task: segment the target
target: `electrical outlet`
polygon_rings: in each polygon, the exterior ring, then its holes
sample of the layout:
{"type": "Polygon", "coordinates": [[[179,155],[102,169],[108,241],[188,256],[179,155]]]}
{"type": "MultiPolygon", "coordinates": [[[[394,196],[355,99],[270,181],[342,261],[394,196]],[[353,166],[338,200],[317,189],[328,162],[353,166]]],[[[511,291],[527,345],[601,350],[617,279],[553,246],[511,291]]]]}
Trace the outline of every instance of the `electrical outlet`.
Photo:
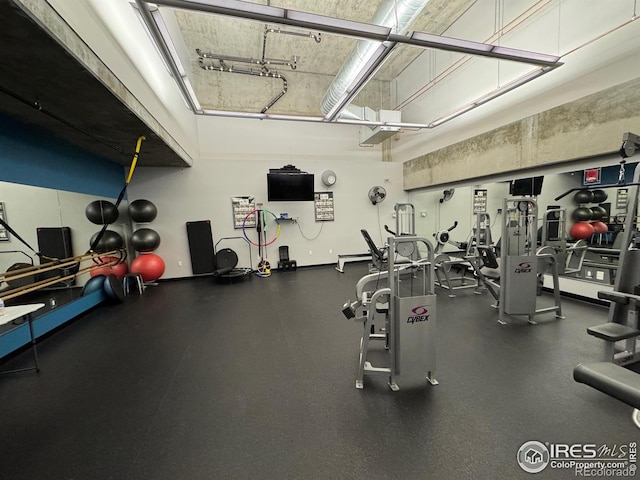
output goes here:
{"type": "Polygon", "coordinates": [[[180,259],[177,263],[178,266],[181,267],[183,266],[183,263],[180,259]]]}
{"type": "Polygon", "coordinates": [[[312,255],[312,250],[309,250],[309,255],[312,255]]]}
{"type": "Polygon", "coordinates": [[[332,254],[333,252],[332,248],[331,250],[330,248],[328,251],[329,254],[332,254]]]}
{"type": "Polygon", "coordinates": [[[501,214],[502,212],[502,208],[498,208],[497,210],[497,214],[501,214]]]}

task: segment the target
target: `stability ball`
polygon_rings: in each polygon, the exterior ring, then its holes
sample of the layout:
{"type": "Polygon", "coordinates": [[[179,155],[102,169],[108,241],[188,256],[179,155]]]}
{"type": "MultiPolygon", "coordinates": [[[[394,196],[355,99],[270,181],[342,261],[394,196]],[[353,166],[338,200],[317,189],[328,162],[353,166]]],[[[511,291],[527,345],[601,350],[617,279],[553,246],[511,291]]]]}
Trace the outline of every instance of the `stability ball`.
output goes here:
{"type": "Polygon", "coordinates": [[[591,222],[592,227],[593,225],[594,233],[604,233],[608,232],[608,226],[604,222],[598,221],[594,221],[596,222],[591,222]]]}
{"type": "Polygon", "coordinates": [[[84,296],[90,294],[94,292],[103,290],[104,281],[106,277],[103,275],[96,275],[89,279],[84,286],[80,295],[84,296]]]}
{"type": "Polygon", "coordinates": [[[144,282],[149,282],[157,280],[165,271],[165,263],[161,257],[152,253],[146,253],[139,256],[132,261],[130,269],[131,273],[140,273],[144,282]]]}
{"type": "Polygon", "coordinates": [[[131,244],[136,251],[141,252],[150,252],[156,250],[160,244],[161,240],[159,234],[155,230],[148,228],[141,228],[132,233],[131,240],[131,244]]]}
{"type": "Polygon", "coordinates": [[[599,190],[593,190],[592,193],[593,197],[592,201],[595,203],[602,203],[606,201],[608,197],[607,193],[603,190],[597,189],[599,190]]]}
{"type": "Polygon", "coordinates": [[[593,200],[593,194],[591,191],[587,190],[580,190],[574,194],[574,201],[579,204],[588,203],[592,202],[593,200]]]}
{"type": "Polygon", "coordinates": [[[112,274],[121,280],[128,272],[128,268],[125,262],[120,262],[113,265],[102,265],[106,263],[120,261],[117,257],[106,256],[108,257],[99,257],[95,266],[90,269],[90,276],[93,277],[100,275],[106,276],[112,274]]]}
{"type": "Polygon", "coordinates": [[[587,221],[592,219],[593,211],[589,208],[584,207],[580,207],[576,209],[575,209],[572,214],[572,218],[576,221],[580,222],[581,221],[587,221]]]}
{"type": "Polygon", "coordinates": [[[599,206],[591,207],[592,215],[591,219],[594,220],[599,220],[606,216],[607,216],[607,210],[603,207],[599,206]]]}
{"type": "Polygon", "coordinates": [[[118,218],[119,213],[118,210],[114,204],[105,200],[97,200],[90,203],[86,206],[85,213],[88,220],[95,224],[101,225],[114,223],[118,218]]]}
{"type": "Polygon", "coordinates": [[[594,231],[594,227],[590,223],[584,222],[578,222],[572,226],[570,230],[570,234],[573,239],[577,239],[584,240],[589,239],[593,235],[594,231]]]}
{"type": "Polygon", "coordinates": [[[145,223],[153,221],[157,215],[157,209],[155,205],[149,200],[140,199],[134,201],[130,203],[128,209],[130,218],[135,222],[141,223],[145,223]]]}
{"type": "MultiPolygon", "coordinates": [[[[119,249],[123,247],[124,243],[122,238],[120,234],[114,231],[106,230],[98,243],[93,250],[99,253],[104,253],[110,251],[119,249]]],[[[96,232],[90,239],[90,245],[92,245],[100,232],[96,232]]]]}

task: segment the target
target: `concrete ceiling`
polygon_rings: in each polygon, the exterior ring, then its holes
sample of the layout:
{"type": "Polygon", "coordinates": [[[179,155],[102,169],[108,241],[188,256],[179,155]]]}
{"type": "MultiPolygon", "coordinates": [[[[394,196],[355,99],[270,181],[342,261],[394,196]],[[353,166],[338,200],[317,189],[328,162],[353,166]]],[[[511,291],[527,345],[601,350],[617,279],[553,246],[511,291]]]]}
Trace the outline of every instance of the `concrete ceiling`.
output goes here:
{"type": "Polygon", "coordinates": [[[123,165],[131,164],[137,137],[145,134],[138,165],[143,166],[186,166],[185,161],[138,117],[133,113],[106,87],[90,73],[56,41],[19,7],[10,0],[0,0],[0,63],[2,67],[0,78],[0,114],[4,117],[33,127],[82,149],[123,165]]]}
{"type": "MultiPolygon", "coordinates": [[[[65,1],[15,0],[0,0],[0,60],[4,69],[0,79],[0,118],[12,118],[23,123],[36,126],[76,146],[124,165],[130,164],[136,138],[142,134],[146,136],[139,162],[140,166],[191,166],[191,160],[178,143],[102,61],[72,27],[50,4],[65,1]],[[64,32],[51,34],[52,28],[39,16],[34,14],[33,7],[49,9],[64,32]],[[70,46],[69,39],[73,35],[75,44],[82,47],[80,54],[70,46]],[[53,38],[63,38],[65,46],[53,38]],[[95,57],[88,63],[86,56],[95,57]]],[[[325,92],[358,40],[322,33],[320,42],[315,41],[317,32],[291,27],[280,27],[281,32],[265,33],[265,29],[279,26],[225,16],[220,16],[162,6],[160,12],[175,19],[175,39],[198,100],[204,109],[257,114],[284,89],[283,79],[202,70],[197,50],[220,56],[254,59],[297,60],[295,69],[282,65],[268,65],[269,71],[277,71],[287,79],[287,92],[268,111],[273,114],[322,117],[320,106],[325,92]],[[286,34],[281,31],[295,32],[303,36],[286,34]]],[[[371,107],[375,110],[396,108],[391,103],[392,82],[403,71],[428,77],[423,68],[424,58],[414,61],[423,49],[399,44],[373,79],[354,100],[354,104],[371,107]]],[[[255,3],[369,23],[383,0],[260,0],[255,3]]],[[[452,25],[460,25],[481,4],[474,0],[431,0],[408,29],[441,35],[452,25]]],[[[104,27],[110,11],[105,8],[100,17],[95,6],[104,0],[87,0],[104,27]]],[[[123,13],[135,21],[134,10],[126,0],[117,0],[123,13]]],[[[227,66],[260,70],[262,66],[227,60],[227,66]]],[[[135,66],[141,45],[135,43],[128,54],[135,66]]],[[[114,34],[114,50],[123,53],[125,42],[114,34]]],[[[177,89],[172,80],[163,80],[162,88],[177,89]]],[[[491,23],[491,19],[483,18],[484,24],[491,23]]]]}
{"type": "MultiPolygon", "coordinates": [[[[190,161],[162,129],[139,112],[144,106],[134,110],[119,96],[126,87],[117,81],[105,81],[105,76],[90,72],[64,40],[65,47],[35,13],[27,0],[0,0],[0,60],[4,68],[0,81],[0,115],[34,127],[89,152],[124,165],[130,164],[136,139],[140,135],[146,136],[138,164],[142,166],[190,166],[190,161]]],[[[320,39],[273,32],[267,34],[264,42],[266,28],[275,26],[239,19],[173,9],[189,57],[191,74],[198,99],[205,109],[258,113],[284,88],[281,79],[202,70],[199,65],[196,49],[220,55],[253,58],[288,59],[297,56],[296,70],[284,66],[269,67],[287,78],[288,91],[269,111],[276,114],[322,116],[320,109],[322,96],[358,40],[323,33],[320,39]]],[[[381,1],[361,0],[330,0],[319,2],[304,0],[262,0],[263,4],[369,23],[381,1]]],[[[353,102],[376,109],[390,108],[389,84],[422,50],[405,46],[396,49],[384,66],[353,102]]],[[[442,33],[477,0],[432,0],[410,28],[431,33],[442,33]]],[[[54,20],[66,29],[70,26],[52,9],[48,16],[59,16],[54,20]]],[[[284,31],[314,35],[318,32],[280,27],[284,31]]],[[[100,63],[99,70],[109,72],[108,66],[100,63]]],[[[44,9],[50,8],[46,2],[40,2],[44,9]]],[[[87,54],[92,54],[91,49],[84,45],[87,54]]],[[[227,62],[232,65],[247,66],[241,63],[227,62]]],[[[78,36],[75,43],[84,43],[78,36]]]]}
{"type": "MultiPolygon", "coordinates": [[[[295,56],[297,60],[296,68],[280,65],[267,65],[268,69],[281,75],[286,79],[287,91],[268,111],[273,114],[308,116],[322,116],[320,108],[323,96],[336,75],[356,45],[357,39],[288,27],[280,27],[247,20],[194,12],[175,10],[175,15],[189,58],[192,82],[198,99],[203,109],[258,113],[283,90],[283,80],[279,78],[244,75],[201,69],[197,50],[218,56],[235,57],[258,60],[266,59],[290,61],[295,56]]],[[[353,103],[378,110],[392,108],[390,101],[390,82],[424,50],[405,46],[396,49],[370,83],[362,90],[353,103]]],[[[330,0],[319,2],[304,0],[276,0],[269,2],[262,0],[263,4],[367,23],[371,23],[381,1],[361,0],[330,0]]],[[[440,35],[473,4],[476,0],[431,0],[409,29],[440,35]]],[[[226,60],[226,65],[260,72],[261,66],[226,60]]],[[[208,65],[220,65],[217,61],[204,62],[208,65]]]]}

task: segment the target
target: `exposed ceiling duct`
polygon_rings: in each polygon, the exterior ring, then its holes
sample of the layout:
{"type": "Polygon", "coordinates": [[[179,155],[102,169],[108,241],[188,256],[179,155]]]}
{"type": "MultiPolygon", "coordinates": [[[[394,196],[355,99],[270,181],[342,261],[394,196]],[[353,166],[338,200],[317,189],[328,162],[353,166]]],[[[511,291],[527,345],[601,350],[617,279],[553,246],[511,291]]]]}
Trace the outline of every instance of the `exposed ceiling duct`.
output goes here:
{"type": "MultiPolygon", "coordinates": [[[[338,116],[342,110],[357,93],[356,89],[361,88],[382,63],[394,45],[383,46],[380,42],[362,39],[358,41],[354,49],[339,71],[323,97],[321,110],[325,118],[332,120],[338,116]],[[366,68],[369,78],[362,78],[360,82],[357,81],[366,68]],[[372,62],[378,56],[380,61],[372,70],[372,62]]],[[[373,24],[392,28],[392,33],[403,34],[427,4],[429,0],[385,0],[380,5],[371,22],[373,24]]]]}

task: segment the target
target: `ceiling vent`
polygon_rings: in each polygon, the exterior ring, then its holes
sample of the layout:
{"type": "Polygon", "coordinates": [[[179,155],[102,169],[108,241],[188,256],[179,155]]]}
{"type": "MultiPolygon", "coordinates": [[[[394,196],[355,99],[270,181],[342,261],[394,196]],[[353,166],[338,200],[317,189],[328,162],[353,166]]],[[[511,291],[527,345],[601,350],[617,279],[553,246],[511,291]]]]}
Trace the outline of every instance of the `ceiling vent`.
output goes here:
{"type": "MultiPolygon", "coordinates": [[[[396,133],[400,131],[400,127],[396,126],[381,125],[381,126],[372,127],[364,126],[360,127],[360,145],[376,145],[391,137],[396,133]]],[[[380,110],[379,115],[369,107],[364,107],[364,119],[368,121],[388,123],[396,124],[401,122],[401,111],[380,110]]]]}

